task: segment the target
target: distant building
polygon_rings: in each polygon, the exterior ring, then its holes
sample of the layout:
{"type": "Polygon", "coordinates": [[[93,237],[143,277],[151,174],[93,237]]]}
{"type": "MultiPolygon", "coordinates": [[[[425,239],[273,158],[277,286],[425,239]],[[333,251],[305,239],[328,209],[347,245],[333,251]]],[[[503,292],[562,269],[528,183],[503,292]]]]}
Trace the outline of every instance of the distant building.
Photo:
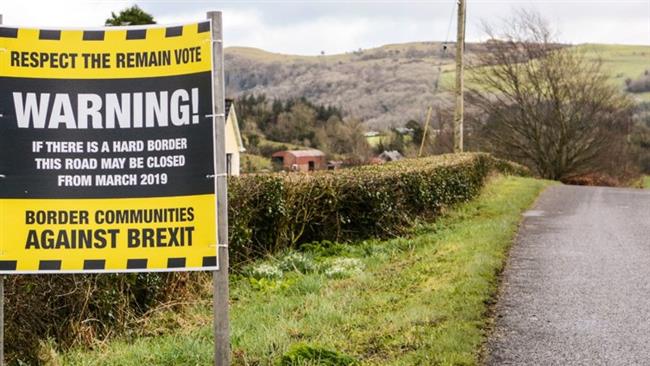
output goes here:
{"type": "Polygon", "coordinates": [[[399,127],[395,128],[395,131],[401,135],[413,134],[414,130],[412,128],[402,127],[399,127]]]}
{"type": "Polygon", "coordinates": [[[275,165],[280,167],[284,170],[291,171],[301,171],[303,172],[327,169],[327,163],[325,155],[322,151],[314,149],[309,150],[292,150],[276,152],[272,156],[272,161],[275,165]]]}
{"type": "Polygon", "coordinates": [[[226,99],[225,103],[226,109],[225,140],[226,162],[226,171],[228,175],[238,176],[240,173],[240,154],[246,150],[244,147],[241,136],[233,100],[231,99],[226,99]]]}
{"type": "Polygon", "coordinates": [[[380,132],[376,131],[369,131],[365,133],[364,132],[364,137],[371,137],[380,136],[381,134],[380,132]]]}
{"type": "Polygon", "coordinates": [[[327,162],[327,169],[329,170],[333,170],[340,169],[344,164],[344,162],[340,160],[332,160],[327,162]]]}
{"type": "Polygon", "coordinates": [[[392,151],[385,151],[380,154],[377,158],[383,161],[384,162],[398,161],[403,159],[404,158],[402,154],[398,151],[394,150],[392,151]]]}

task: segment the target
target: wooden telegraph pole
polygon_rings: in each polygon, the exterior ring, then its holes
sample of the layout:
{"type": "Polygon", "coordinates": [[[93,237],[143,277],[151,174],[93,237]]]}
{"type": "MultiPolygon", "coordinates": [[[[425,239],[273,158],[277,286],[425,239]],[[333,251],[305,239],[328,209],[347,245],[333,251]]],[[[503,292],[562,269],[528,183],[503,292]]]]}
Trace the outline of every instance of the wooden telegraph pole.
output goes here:
{"type": "Polygon", "coordinates": [[[422,156],[423,150],[424,145],[427,137],[428,127],[431,119],[432,113],[432,106],[429,106],[426,119],[425,124],[424,130],[422,135],[422,139],[419,150],[418,154],[418,158],[422,156]]]}
{"type": "Polygon", "coordinates": [[[228,276],[229,261],[228,252],[228,213],[227,190],[226,158],[225,149],[225,103],[223,42],[222,13],[218,11],[207,12],[207,17],[212,24],[213,60],[213,117],[215,136],[215,161],[216,165],[215,178],[215,192],[217,196],[217,244],[219,269],[213,273],[213,305],[214,327],[214,366],[226,366],[230,364],[230,355],[228,303],[229,299],[228,276]]]}
{"type": "Polygon", "coordinates": [[[464,107],[464,98],[463,94],[464,84],[464,63],[465,33],[466,13],[465,0],[458,0],[457,40],[456,45],[456,101],[456,105],[454,117],[454,153],[463,152],[463,139],[464,107]]]}

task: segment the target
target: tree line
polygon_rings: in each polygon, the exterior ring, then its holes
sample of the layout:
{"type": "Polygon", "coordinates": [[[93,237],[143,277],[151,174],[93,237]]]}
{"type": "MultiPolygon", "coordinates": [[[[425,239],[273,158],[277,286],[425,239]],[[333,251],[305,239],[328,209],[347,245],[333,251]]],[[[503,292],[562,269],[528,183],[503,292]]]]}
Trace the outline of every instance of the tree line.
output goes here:
{"type": "Polygon", "coordinates": [[[275,151],[295,145],[320,149],[327,153],[337,156],[344,156],[349,159],[361,162],[366,160],[372,152],[364,135],[364,128],[361,121],[352,117],[344,117],[343,113],[338,107],[315,104],[304,98],[284,100],[271,100],[263,94],[242,96],[235,101],[240,125],[247,149],[250,153],[267,156],[275,151]],[[269,141],[285,143],[288,145],[269,144],[269,141]]]}

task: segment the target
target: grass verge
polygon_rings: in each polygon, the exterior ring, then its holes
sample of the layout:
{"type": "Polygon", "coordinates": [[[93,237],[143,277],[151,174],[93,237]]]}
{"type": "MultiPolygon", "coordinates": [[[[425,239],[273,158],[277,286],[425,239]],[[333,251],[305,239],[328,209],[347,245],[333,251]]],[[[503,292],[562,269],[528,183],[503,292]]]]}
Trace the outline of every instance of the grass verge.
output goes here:
{"type": "Polygon", "coordinates": [[[648,189],[650,189],[650,175],[644,175],[641,180],[641,188],[648,189]]]}
{"type": "MultiPolygon", "coordinates": [[[[410,237],[382,241],[372,240],[350,245],[327,243],[313,246],[304,254],[293,253],[252,265],[244,275],[233,276],[231,292],[231,312],[233,365],[291,365],[346,364],[352,358],[365,365],[471,365],[477,363],[480,346],[484,340],[488,307],[497,289],[497,280],[518,225],[521,212],[530,206],[541,191],[551,183],[528,178],[498,177],[491,180],[478,199],[449,211],[436,222],[417,226],[410,237]],[[330,362],[309,356],[329,358],[330,362]]],[[[167,323],[160,335],[112,342],[99,346],[93,351],[76,350],[57,357],[60,363],[74,365],[212,365],[211,313],[207,296],[184,314],[161,313],[144,326],[155,330],[167,323]]]]}
{"type": "Polygon", "coordinates": [[[245,153],[241,153],[241,168],[242,172],[247,173],[254,173],[264,171],[272,171],[273,169],[271,159],[258,155],[251,154],[245,153]]]}
{"type": "Polygon", "coordinates": [[[630,187],[644,189],[650,189],[650,175],[642,175],[641,177],[637,179],[632,181],[629,184],[630,187]]]}

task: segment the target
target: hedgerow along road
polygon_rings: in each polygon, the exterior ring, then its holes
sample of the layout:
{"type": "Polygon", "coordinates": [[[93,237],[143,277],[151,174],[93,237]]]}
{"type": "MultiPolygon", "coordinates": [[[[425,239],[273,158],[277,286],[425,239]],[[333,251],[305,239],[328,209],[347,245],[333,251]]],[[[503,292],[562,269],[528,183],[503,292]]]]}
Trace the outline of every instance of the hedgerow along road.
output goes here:
{"type": "Polygon", "coordinates": [[[495,326],[488,341],[486,365],[650,365],[650,191],[595,187],[554,186],[544,192],[533,209],[527,212],[504,272],[502,289],[495,310],[495,326]]]}

